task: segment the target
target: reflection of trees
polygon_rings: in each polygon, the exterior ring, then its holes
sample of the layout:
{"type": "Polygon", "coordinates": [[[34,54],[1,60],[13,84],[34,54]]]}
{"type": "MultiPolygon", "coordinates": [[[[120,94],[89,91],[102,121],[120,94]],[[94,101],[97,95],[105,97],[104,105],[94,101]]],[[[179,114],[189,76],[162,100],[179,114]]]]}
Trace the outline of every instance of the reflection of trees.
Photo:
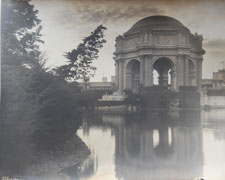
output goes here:
{"type": "Polygon", "coordinates": [[[87,178],[93,175],[93,173],[94,175],[98,167],[98,161],[97,157],[91,157],[84,162],[82,164],[79,168],[79,177],[82,178],[87,178]]]}
{"type": "Polygon", "coordinates": [[[96,171],[98,166],[98,162],[97,157],[92,156],[83,162],[79,163],[75,165],[64,169],[59,172],[67,174],[70,178],[72,180],[76,180],[84,178],[85,179],[92,176],[96,171]]]}

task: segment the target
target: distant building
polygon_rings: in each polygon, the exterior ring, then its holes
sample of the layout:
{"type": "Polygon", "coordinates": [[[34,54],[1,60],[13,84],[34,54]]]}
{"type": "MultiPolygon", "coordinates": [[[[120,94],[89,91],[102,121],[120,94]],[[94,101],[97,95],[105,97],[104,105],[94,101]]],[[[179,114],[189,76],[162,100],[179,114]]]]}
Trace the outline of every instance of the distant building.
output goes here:
{"type": "Polygon", "coordinates": [[[223,70],[219,70],[218,72],[213,72],[213,79],[220,80],[225,80],[225,69],[221,69],[223,70]]]}
{"type": "Polygon", "coordinates": [[[81,82],[79,83],[82,88],[82,89],[87,90],[98,90],[109,91],[113,91],[114,89],[115,80],[115,76],[111,76],[111,82],[108,82],[108,80],[106,76],[103,76],[102,78],[102,82],[91,82],[89,81],[85,82],[81,82]]]}
{"type": "Polygon", "coordinates": [[[203,91],[203,95],[201,97],[201,107],[208,106],[212,108],[225,108],[225,69],[222,69],[217,72],[213,72],[213,78],[211,79],[203,79],[202,84],[203,91]]]}
{"type": "Polygon", "coordinates": [[[103,77],[102,78],[102,82],[107,82],[107,77],[105,76],[103,77]]]}
{"type": "Polygon", "coordinates": [[[114,83],[115,83],[115,76],[111,76],[111,82],[114,83]]]}
{"type": "Polygon", "coordinates": [[[225,89],[225,69],[221,69],[223,70],[219,70],[218,72],[213,72],[213,78],[211,79],[203,79],[202,81],[202,85],[203,89],[208,90],[218,90],[225,89]]]}
{"type": "Polygon", "coordinates": [[[114,83],[110,82],[81,82],[79,83],[83,89],[90,90],[113,90],[114,88],[114,83]]]}

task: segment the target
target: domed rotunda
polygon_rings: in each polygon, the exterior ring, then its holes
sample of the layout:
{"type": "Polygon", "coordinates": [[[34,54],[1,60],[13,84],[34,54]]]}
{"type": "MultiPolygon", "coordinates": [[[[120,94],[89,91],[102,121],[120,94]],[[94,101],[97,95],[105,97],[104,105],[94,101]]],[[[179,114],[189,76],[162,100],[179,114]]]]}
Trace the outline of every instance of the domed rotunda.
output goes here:
{"type": "Polygon", "coordinates": [[[114,56],[116,69],[115,76],[116,74],[116,88],[120,91],[127,89],[131,90],[136,93],[138,93],[141,87],[150,87],[156,85],[166,87],[177,92],[180,86],[196,86],[200,90],[202,77],[202,67],[203,55],[205,52],[202,48],[202,44],[203,36],[196,34],[192,34],[189,29],[180,22],[172,17],[162,16],[151,16],[140,20],[133,25],[123,36],[118,36],[116,40],[114,56]]]}

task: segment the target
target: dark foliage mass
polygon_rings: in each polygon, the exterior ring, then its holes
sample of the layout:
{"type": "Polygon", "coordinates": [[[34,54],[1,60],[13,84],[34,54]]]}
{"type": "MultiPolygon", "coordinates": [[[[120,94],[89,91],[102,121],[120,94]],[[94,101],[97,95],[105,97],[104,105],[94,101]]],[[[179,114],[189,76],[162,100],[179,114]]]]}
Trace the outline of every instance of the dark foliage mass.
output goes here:
{"type": "Polygon", "coordinates": [[[31,76],[35,67],[39,65],[40,52],[38,49],[38,43],[42,42],[40,39],[41,34],[40,33],[41,28],[40,23],[41,22],[37,17],[37,12],[27,0],[4,0],[2,3],[2,21],[1,42],[2,78],[1,120],[0,133],[0,175],[6,175],[12,173],[23,173],[24,167],[28,166],[34,160],[30,157],[33,157],[32,145],[29,141],[34,129],[33,123],[36,119],[35,116],[38,106],[36,99],[35,94],[31,93],[30,84],[32,80],[31,76]]]}
{"type": "Polygon", "coordinates": [[[37,16],[38,12],[37,10],[34,10],[34,6],[30,4],[30,0],[4,0],[2,3],[1,36],[2,37],[1,41],[2,45],[2,63],[10,65],[23,65],[25,64],[33,67],[39,62],[35,59],[40,56],[39,43],[44,43],[41,39],[41,32],[42,26],[40,25],[41,21],[37,16]]]}
{"type": "Polygon", "coordinates": [[[79,126],[81,122],[81,118],[78,105],[78,101],[80,94],[79,89],[74,85],[61,80],[62,79],[54,79],[54,81],[43,91],[39,97],[39,108],[37,114],[37,120],[34,125],[39,128],[34,132],[33,139],[36,144],[37,150],[57,150],[62,143],[66,140],[71,139],[79,126]]]}
{"type": "Polygon", "coordinates": [[[37,109],[37,105],[33,98],[27,92],[28,87],[26,83],[29,79],[24,70],[16,66],[2,65],[2,94],[1,105],[0,138],[0,176],[6,175],[10,175],[11,172],[16,173],[23,173],[24,167],[29,166],[33,159],[29,157],[33,156],[32,148],[32,144],[29,142],[34,128],[32,124],[35,120],[34,115],[37,109]]]}
{"type": "Polygon", "coordinates": [[[2,89],[0,131],[0,177],[10,175],[26,174],[26,169],[35,164],[41,152],[49,153],[58,151],[64,143],[73,137],[81,122],[81,110],[80,106],[84,106],[85,98],[76,82],[70,83],[64,79],[79,79],[78,77],[86,78],[94,74],[91,71],[96,69],[91,66],[91,62],[97,58],[99,50],[105,41],[103,37],[103,31],[106,28],[100,25],[89,37],[85,38],[76,50],[66,53],[66,57],[69,59],[69,64],[58,68],[57,72],[62,74],[55,76],[52,72],[45,68],[45,59],[39,48],[40,43],[44,43],[41,39],[41,21],[38,17],[38,12],[30,2],[30,0],[3,0],[2,5],[1,47],[2,52],[1,56],[2,62],[2,89]],[[64,66],[69,73],[63,72],[64,66]]]}

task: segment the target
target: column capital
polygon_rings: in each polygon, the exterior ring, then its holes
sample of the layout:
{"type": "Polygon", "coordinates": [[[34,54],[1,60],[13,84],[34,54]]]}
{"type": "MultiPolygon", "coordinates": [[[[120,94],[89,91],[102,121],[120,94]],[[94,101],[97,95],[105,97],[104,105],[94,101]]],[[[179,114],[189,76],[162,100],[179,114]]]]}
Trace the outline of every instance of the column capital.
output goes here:
{"type": "Polygon", "coordinates": [[[176,54],[177,58],[183,58],[184,56],[184,54],[177,54],[177,56],[176,54]]]}
{"type": "Polygon", "coordinates": [[[190,55],[186,54],[184,56],[185,59],[190,59],[190,55]]]}
{"type": "Polygon", "coordinates": [[[117,62],[120,64],[123,64],[123,59],[119,59],[117,62]]]}
{"type": "Polygon", "coordinates": [[[113,57],[113,58],[115,62],[119,62],[125,60],[123,58],[119,58],[113,57]]]}
{"type": "Polygon", "coordinates": [[[170,73],[172,77],[176,77],[176,72],[173,68],[170,73]]]}

